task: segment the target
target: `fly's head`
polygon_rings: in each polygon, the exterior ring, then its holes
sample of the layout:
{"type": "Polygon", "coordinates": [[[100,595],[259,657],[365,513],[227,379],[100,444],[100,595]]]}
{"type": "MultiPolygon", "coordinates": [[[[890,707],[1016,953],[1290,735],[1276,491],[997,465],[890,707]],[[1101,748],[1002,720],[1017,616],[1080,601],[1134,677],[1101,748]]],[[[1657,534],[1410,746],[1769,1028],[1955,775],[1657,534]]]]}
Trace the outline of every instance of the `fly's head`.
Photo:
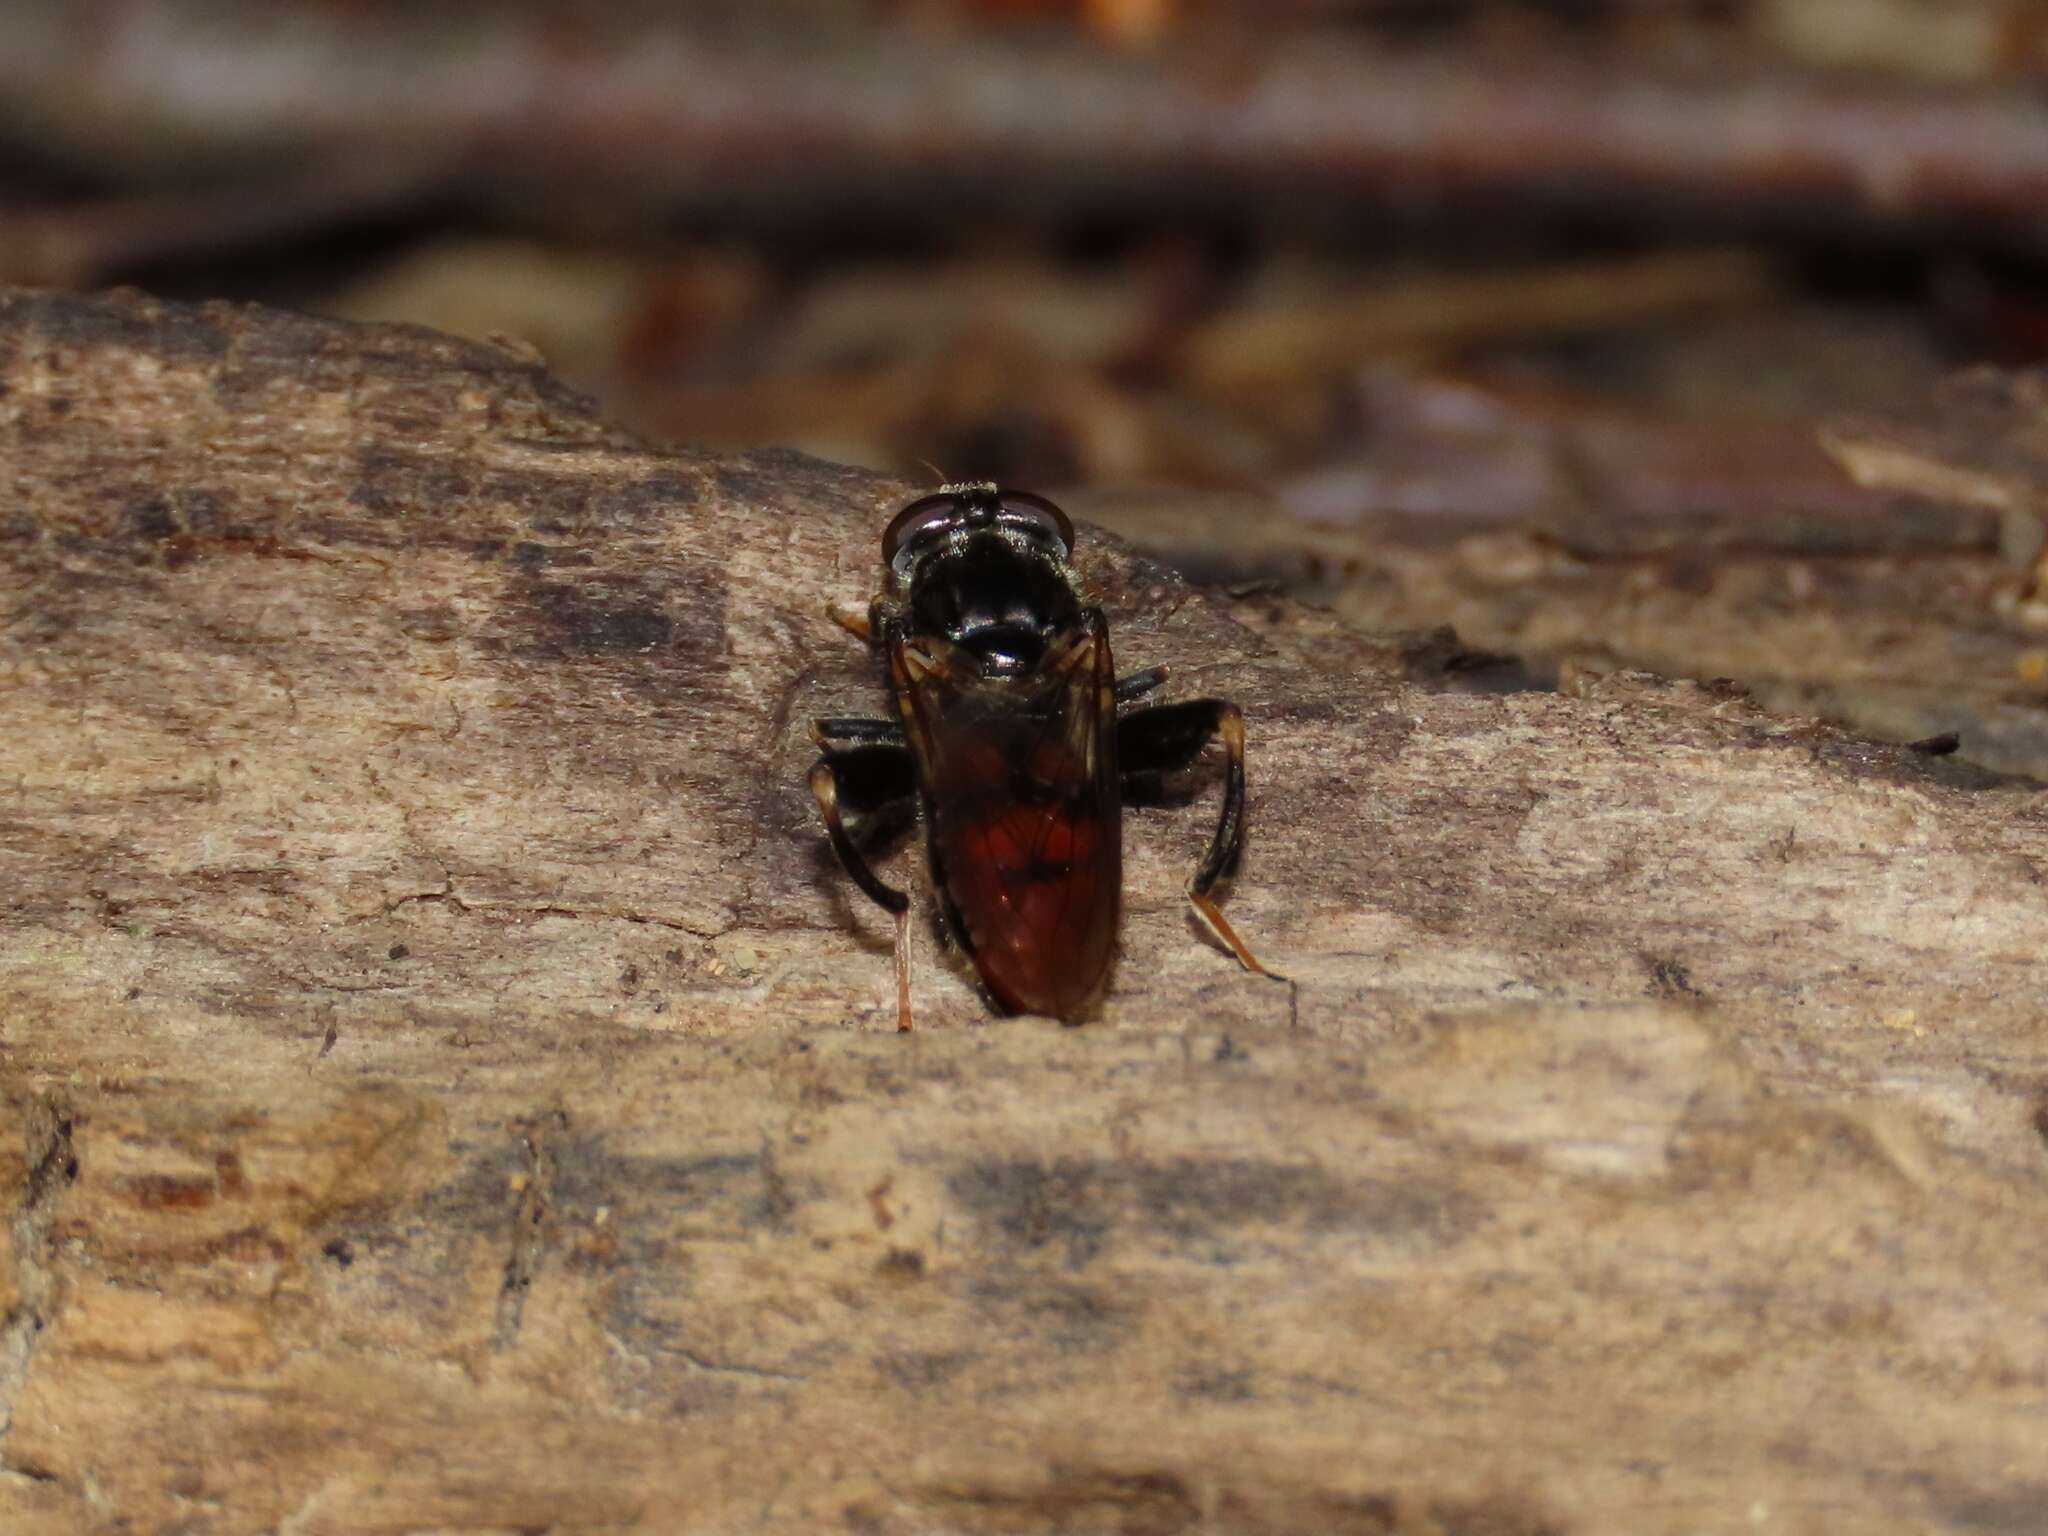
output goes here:
{"type": "Polygon", "coordinates": [[[1000,488],[990,481],[951,484],[911,502],[894,517],[883,535],[882,554],[892,591],[907,598],[913,593],[920,568],[932,559],[992,537],[1022,556],[1046,559],[1064,568],[1071,554],[1075,532],[1066,514],[1050,500],[1032,493],[1000,488]]]}
{"type": "Polygon", "coordinates": [[[912,633],[943,639],[977,659],[984,678],[1001,679],[1031,672],[1057,639],[1080,624],[1083,610],[1069,563],[1075,532],[1065,513],[1046,498],[985,483],[948,485],[907,505],[889,524],[881,546],[888,581],[877,611],[912,633]]]}

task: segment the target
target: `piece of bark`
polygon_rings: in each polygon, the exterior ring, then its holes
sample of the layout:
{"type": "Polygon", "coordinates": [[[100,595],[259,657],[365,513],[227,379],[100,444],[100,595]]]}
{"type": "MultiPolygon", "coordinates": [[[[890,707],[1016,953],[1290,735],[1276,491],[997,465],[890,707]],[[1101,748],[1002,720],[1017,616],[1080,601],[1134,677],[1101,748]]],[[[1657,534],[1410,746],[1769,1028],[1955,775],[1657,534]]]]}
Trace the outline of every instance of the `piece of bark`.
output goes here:
{"type": "Polygon", "coordinates": [[[893,1033],[886,926],[835,873],[803,789],[809,716],[882,706],[874,668],[823,611],[867,592],[893,483],[786,454],[719,458],[653,448],[607,426],[520,355],[441,338],[235,309],[17,294],[0,299],[0,1106],[0,1529],[355,1532],[420,1530],[1367,1531],[2026,1530],[2046,1500],[2041,978],[2048,826],[2037,789],[1758,711],[1724,692],[1623,676],[1566,693],[1476,697],[1403,683],[1392,651],[1313,611],[1205,597],[1097,535],[1082,546],[1126,665],[1169,663],[1176,689],[1241,699],[1251,730],[1252,842],[1228,910],[1284,983],[1242,974],[1189,927],[1179,886],[1210,826],[1211,802],[1131,816],[1123,961],[1098,1017],[1081,1029],[993,1019],[918,926],[917,1033],[893,1033]]]}
{"type": "Polygon", "coordinates": [[[2016,373],[1977,367],[1948,380],[1927,409],[1915,415],[1863,416],[1832,424],[1823,435],[1823,445],[1857,484],[1877,490],[1908,493],[1946,504],[1998,513],[2007,528],[2006,542],[2014,555],[2030,556],[2039,545],[2044,522],[2048,522],[2048,373],[2038,370],[2016,373]]]}
{"type": "Polygon", "coordinates": [[[1178,351],[1178,361],[1197,388],[1252,398],[1293,382],[1371,364],[1388,356],[1445,355],[1479,344],[1614,332],[1691,313],[1762,308],[1781,288],[1769,265],[1754,253],[1740,250],[1677,250],[1623,260],[1576,263],[1481,275],[1423,275],[1346,285],[1346,290],[1302,299],[1243,303],[1196,325],[1178,351]]]}

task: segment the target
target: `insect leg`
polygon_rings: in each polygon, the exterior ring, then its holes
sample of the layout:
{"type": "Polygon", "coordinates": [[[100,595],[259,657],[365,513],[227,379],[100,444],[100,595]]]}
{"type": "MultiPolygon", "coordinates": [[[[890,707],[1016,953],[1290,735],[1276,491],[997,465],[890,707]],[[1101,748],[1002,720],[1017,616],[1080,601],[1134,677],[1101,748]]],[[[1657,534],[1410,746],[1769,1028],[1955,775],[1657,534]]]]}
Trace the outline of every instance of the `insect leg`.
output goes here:
{"type": "Polygon", "coordinates": [[[942,685],[958,688],[967,686],[978,673],[971,659],[949,643],[927,636],[913,644],[898,637],[887,641],[893,674],[898,674],[898,690],[907,685],[922,683],[927,679],[935,679],[942,685]]]}
{"type": "Polygon", "coordinates": [[[884,719],[840,717],[813,720],[811,730],[812,740],[823,749],[829,750],[835,744],[858,746],[883,745],[901,748],[907,746],[907,740],[899,722],[884,719]]]}
{"type": "Polygon", "coordinates": [[[826,613],[833,621],[864,642],[872,640],[872,622],[870,612],[834,602],[827,605],[826,613]]]}
{"type": "MultiPolygon", "coordinates": [[[[846,828],[841,812],[842,786],[850,804],[889,788],[891,774],[907,789],[915,786],[908,752],[897,748],[870,748],[854,753],[826,754],[810,770],[809,783],[834,850],[849,875],[869,898],[890,913],[894,921],[899,1033],[910,1030],[908,927],[908,894],[883,882],[876,874],[846,828]],[[872,760],[859,766],[848,760],[865,758],[872,760]]],[[[899,793],[870,803],[878,805],[902,799],[899,793]]]]}
{"type": "Polygon", "coordinates": [[[1228,754],[1223,799],[1217,828],[1205,854],[1186,887],[1187,896],[1205,925],[1248,970],[1269,975],[1228,923],[1211,893],[1238,860],[1244,835],[1244,730],[1239,707],[1222,700],[1206,699],[1136,711],[1118,722],[1119,765],[1126,775],[1161,775],[1190,765],[1213,735],[1221,738],[1228,754]]]}
{"type": "Polygon", "coordinates": [[[1130,702],[1145,695],[1163,684],[1168,678],[1168,668],[1160,666],[1129,674],[1117,680],[1115,688],[1115,702],[1120,705],[1130,702]]]}
{"type": "Polygon", "coordinates": [[[894,824],[897,812],[906,812],[916,789],[915,766],[908,749],[901,745],[876,744],[841,747],[828,746],[820,760],[833,770],[837,804],[843,816],[857,820],[856,843],[871,841],[872,823],[894,824]]]}
{"type": "Polygon", "coordinates": [[[1177,772],[1192,765],[1219,729],[1222,711],[1231,707],[1216,699],[1200,699],[1186,702],[1152,706],[1130,712],[1117,720],[1119,766],[1125,775],[1162,775],[1177,772]]]}

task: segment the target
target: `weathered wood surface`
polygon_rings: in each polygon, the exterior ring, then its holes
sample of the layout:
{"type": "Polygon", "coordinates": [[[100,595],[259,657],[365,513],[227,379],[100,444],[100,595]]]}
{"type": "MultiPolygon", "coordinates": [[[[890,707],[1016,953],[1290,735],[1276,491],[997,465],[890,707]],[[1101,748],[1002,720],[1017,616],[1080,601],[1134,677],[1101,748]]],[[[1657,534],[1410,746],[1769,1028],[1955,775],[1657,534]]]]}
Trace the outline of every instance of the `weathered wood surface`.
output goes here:
{"type": "Polygon", "coordinates": [[[1243,975],[1190,930],[1178,886],[1211,821],[1207,802],[1133,818],[1124,962],[1099,1018],[1080,1030],[992,1019],[923,936],[916,1035],[892,1033],[885,925],[834,878],[801,785],[807,716],[878,701],[868,661],[821,609],[865,594],[892,484],[791,456],[709,459],[632,442],[512,352],[240,310],[13,294],[0,301],[0,1203],[0,1531],[301,1532],[680,1530],[2034,1531],[2048,1518],[2048,1033],[2042,1024],[2048,820],[2038,788],[1784,719],[1700,686],[1617,678],[1564,693],[1477,697],[1404,681],[1392,651],[1311,612],[1196,595],[1100,539],[1088,548],[1123,661],[1244,700],[1253,731],[1253,845],[1229,910],[1289,985],[1243,975]]]}

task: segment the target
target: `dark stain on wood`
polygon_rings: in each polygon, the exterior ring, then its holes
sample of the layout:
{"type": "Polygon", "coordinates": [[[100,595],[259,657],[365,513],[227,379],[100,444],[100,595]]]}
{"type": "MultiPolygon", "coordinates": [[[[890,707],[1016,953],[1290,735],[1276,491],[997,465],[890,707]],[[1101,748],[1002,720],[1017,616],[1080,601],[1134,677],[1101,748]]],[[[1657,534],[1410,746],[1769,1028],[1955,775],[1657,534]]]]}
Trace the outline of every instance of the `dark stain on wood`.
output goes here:
{"type": "Polygon", "coordinates": [[[670,1211],[689,1211],[694,1229],[709,1233],[722,1231],[736,1238],[751,1232],[787,1234],[798,1204],[814,1192],[792,1189],[766,1152],[711,1154],[689,1159],[661,1159],[614,1152],[598,1136],[566,1135],[555,1148],[554,1187],[556,1202],[567,1220],[627,1201],[654,1201],[670,1211]]]}
{"type": "Polygon", "coordinates": [[[1947,1527],[1980,1536],[2038,1536],[2048,1519],[2048,1482],[2015,1482],[1992,1488],[1972,1489],[1945,1488],[1937,1494],[1937,1518],[1947,1527]]]}
{"type": "Polygon", "coordinates": [[[948,1191],[1000,1245],[1019,1252],[1056,1247],[1070,1268],[1082,1269],[1115,1238],[1126,1233],[1165,1241],[1222,1262],[1232,1259],[1254,1225],[1299,1228],[1281,1241],[1298,1242],[1302,1233],[1341,1231],[1353,1237],[1370,1233],[1391,1241],[1439,1246],[1454,1242],[1477,1226],[1482,1214],[1469,1194],[1410,1180],[1340,1179],[1319,1168],[1240,1159],[1179,1159],[1163,1163],[1064,1158],[1050,1161],[992,1159],[971,1164],[948,1177],[948,1191]]]}
{"type": "Polygon", "coordinates": [[[1030,1338],[1039,1347],[1057,1357],[1092,1357],[1112,1352],[1127,1342],[1138,1329],[1138,1309],[1100,1288],[1018,1267],[980,1273],[969,1279],[965,1291],[977,1310],[999,1325],[998,1336],[1030,1338]]]}
{"type": "Polygon", "coordinates": [[[528,584],[520,595],[524,607],[542,621],[542,630],[559,643],[553,648],[542,642],[534,648],[564,658],[613,652],[644,653],[669,646],[677,630],[674,621],[656,602],[635,600],[632,587],[615,579],[601,587],[537,581],[528,584]]]}
{"type": "Polygon", "coordinates": [[[357,453],[348,503],[377,518],[417,519],[425,526],[445,520],[447,512],[468,502],[476,492],[475,477],[445,457],[402,450],[377,441],[357,453]]]}
{"type": "Polygon", "coordinates": [[[973,1352],[901,1351],[876,1356],[874,1362],[877,1372],[899,1386],[914,1392],[942,1386],[980,1357],[973,1352]]]}
{"type": "Polygon", "coordinates": [[[35,343],[54,349],[102,350],[112,347],[165,359],[176,364],[214,364],[228,354],[231,336],[220,306],[163,305],[134,297],[122,305],[65,293],[40,291],[0,298],[0,314],[12,318],[17,311],[28,311],[27,331],[35,343]]]}
{"type": "Polygon", "coordinates": [[[1179,1475],[1163,1471],[1126,1472],[1055,1466],[1044,1482],[1029,1488],[970,1482],[919,1489],[920,1503],[958,1529],[998,1531],[1116,1531],[1122,1536],[1171,1536],[1201,1528],[1207,1523],[1201,1501],[1179,1475]]]}

